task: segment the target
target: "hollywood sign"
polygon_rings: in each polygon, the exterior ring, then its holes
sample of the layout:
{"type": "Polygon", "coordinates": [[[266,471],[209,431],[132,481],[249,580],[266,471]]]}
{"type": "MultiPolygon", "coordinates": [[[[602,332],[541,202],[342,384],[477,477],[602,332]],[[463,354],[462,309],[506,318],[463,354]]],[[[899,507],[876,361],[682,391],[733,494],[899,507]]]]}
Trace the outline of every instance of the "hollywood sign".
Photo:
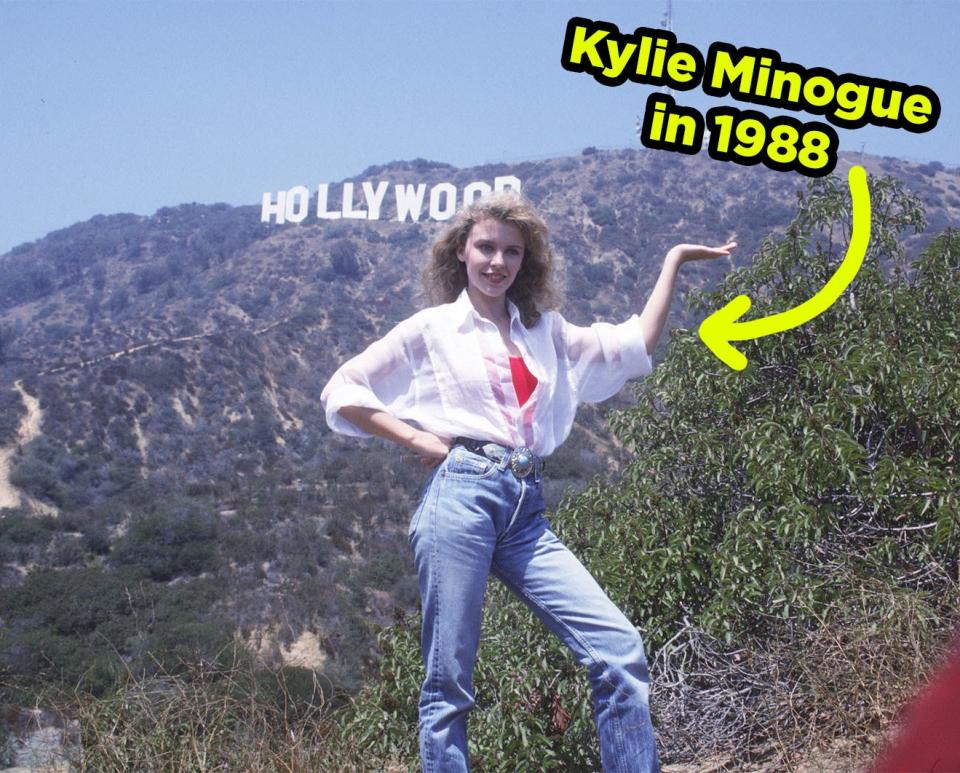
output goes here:
{"type": "MultiPolygon", "coordinates": [[[[355,206],[355,182],[340,183],[339,207],[329,208],[331,184],[322,183],[317,186],[315,217],[321,220],[349,219],[368,220],[379,220],[388,196],[392,192],[393,215],[398,222],[405,222],[408,218],[413,222],[418,222],[427,204],[427,218],[439,221],[447,220],[457,212],[459,202],[466,206],[487,193],[509,189],[520,193],[521,181],[513,175],[495,177],[492,185],[482,181],[474,181],[463,187],[462,194],[452,183],[442,182],[428,187],[427,183],[390,185],[388,181],[371,182],[366,180],[361,183],[362,201],[355,206]]],[[[263,192],[260,222],[301,223],[310,215],[310,190],[305,186],[297,186],[275,193],[263,192]]]]}

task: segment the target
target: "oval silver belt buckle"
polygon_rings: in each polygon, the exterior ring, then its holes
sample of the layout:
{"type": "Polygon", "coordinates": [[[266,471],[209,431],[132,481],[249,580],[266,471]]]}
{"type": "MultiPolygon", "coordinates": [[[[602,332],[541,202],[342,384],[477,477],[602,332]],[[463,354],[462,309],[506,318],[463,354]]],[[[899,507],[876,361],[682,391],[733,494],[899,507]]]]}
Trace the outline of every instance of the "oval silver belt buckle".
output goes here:
{"type": "Polygon", "coordinates": [[[511,454],[509,461],[509,466],[512,472],[519,478],[524,478],[534,469],[534,456],[528,447],[517,447],[511,454]]]}

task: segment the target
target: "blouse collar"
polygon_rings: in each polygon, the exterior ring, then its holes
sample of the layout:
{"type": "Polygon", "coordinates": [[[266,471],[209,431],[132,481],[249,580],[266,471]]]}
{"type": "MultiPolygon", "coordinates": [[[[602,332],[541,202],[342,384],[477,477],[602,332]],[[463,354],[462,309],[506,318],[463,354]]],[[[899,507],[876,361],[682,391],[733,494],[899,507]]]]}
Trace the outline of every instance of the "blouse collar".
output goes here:
{"type": "MultiPolygon", "coordinates": [[[[470,300],[466,286],[461,292],[456,301],[452,303],[452,308],[458,319],[464,322],[473,315],[478,319],[484,319],[476,310],[470,300]]],[[[518,324],[522,327],[519,310],[508,298],[506,304],[509,315],[511,319],[511,328],[518,324]]]]}

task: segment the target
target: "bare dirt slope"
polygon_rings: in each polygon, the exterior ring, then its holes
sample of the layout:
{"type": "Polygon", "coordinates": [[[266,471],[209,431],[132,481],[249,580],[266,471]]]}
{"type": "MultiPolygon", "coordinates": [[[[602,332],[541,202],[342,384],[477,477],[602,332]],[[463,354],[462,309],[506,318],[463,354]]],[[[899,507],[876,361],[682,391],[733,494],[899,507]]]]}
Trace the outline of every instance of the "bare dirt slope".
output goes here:
{"type": "Polygon", "coordinates": [[[27,411],[26,415],[19,426],[17,441],[11,445],[0,449],[0,508],[18,508],[25,498],[10,482],[11,459],[18,449],[32,440],[40,434],[40,427],[42,416],[38,399],[28,393],[23,387],[21,381],[17,381],[14,386],[20,394],[27,411]]]}

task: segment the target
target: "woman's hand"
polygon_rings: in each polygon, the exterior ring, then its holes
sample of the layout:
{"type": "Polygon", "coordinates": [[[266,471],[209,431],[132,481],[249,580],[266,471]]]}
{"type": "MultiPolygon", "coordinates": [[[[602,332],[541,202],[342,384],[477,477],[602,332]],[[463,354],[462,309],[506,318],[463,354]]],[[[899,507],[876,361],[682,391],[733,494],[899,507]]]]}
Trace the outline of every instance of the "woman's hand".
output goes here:
{"type": "Polygon", "coordinates": [[[449,452],[452,441],[429,432],[417,430],[412,440],[407,446],[418,458],[421,464],[430,467],[435,467],[445,459],[449,452]]]}
{"type": "Polygon", "coordinates": [[[677,244],[669,250],[667,256],[667,261],[671,261],[678,267],[684,263],[697,260],[715,259],[721,257],[728,257],[737,246],[737,242],[730,242],[720,247],[711,247],[695,244],[677,244]]]}

